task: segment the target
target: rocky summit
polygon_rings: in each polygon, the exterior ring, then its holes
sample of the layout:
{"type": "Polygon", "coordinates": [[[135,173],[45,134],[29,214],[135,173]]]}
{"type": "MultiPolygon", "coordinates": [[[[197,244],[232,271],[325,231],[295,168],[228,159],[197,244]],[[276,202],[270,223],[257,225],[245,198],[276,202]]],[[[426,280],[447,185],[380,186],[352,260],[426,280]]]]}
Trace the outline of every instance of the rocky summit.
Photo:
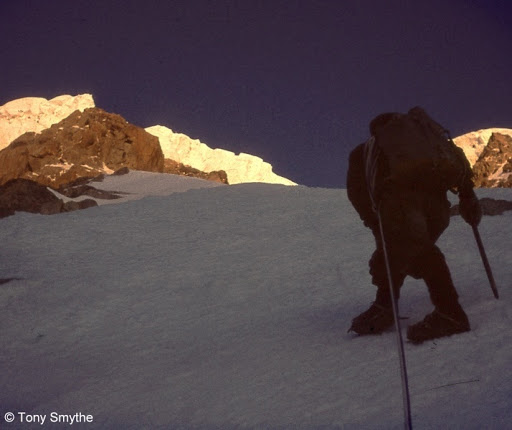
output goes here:
{"type": "Polygon", "coordinates": [[[158,139],[141,128],[129,123],[120,116],[106,112],[98,108],[89,108],[81,112],[77,110],[63,120],[38,133],[28,132],[15,139],[11,144],[0,152],[0,185],[14,178],[24,178],[55,188],[83,177],[94,177],[104,173],[111,173],[123,167],[152,172],[164,172],[164,158],[158,139]]]}

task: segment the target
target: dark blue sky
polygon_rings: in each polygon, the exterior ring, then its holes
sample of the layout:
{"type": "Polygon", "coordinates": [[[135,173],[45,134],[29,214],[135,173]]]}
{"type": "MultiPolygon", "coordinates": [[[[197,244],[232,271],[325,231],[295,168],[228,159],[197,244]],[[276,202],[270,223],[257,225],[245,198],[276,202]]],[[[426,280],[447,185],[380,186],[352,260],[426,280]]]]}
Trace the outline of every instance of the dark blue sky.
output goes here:
{"type": "Polygon", "coordinates": [[[509,0],[407,0],[217,1],[5,0],[0,1],[0,59],[0,105],[12,99],[28,96],[53,97],[63,94],[92,93],[98,107],[120,114],[137,126],[164,125],[216,147],[258,155],[273,165],[275,172],[307,186],[344,187],[349,150],[368,136],[367,125],[374,116],[385,111],[403,111],[420,104],[455,135],[490,126],[512,127],[512,12],[509,0]]]}

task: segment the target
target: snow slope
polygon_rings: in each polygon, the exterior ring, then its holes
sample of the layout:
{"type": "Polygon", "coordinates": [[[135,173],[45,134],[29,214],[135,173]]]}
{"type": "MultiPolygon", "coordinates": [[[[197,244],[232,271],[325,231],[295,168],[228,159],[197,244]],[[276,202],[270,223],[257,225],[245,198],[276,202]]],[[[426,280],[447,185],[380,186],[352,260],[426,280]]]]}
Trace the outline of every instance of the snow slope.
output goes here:
{"type": "Polygon", "coordinates": [[[120,199],[110,200],[95,199],[99,205],[107,204],[120,203],[131,200],[136,200],[150,196],[166,196],[171,194],[184,192],[195,189],[221,187],[226,186],[223,184],[197,178],[176,175],[137,171],[131,170],[128,174],[119,176],[115,175],[106,176],[101,182],[93,182],[89,185],[101,190],[116,192],[120,192],[120,199]]]}
{"type": "MultiPolygon", "coordinates": [[[[375,293],[367,273],[367,261],[374,247],[371,233],[363,227],[342,190],[245,183],[150,197],[52,216],[21,213],[1,220],[0,278],[19,278],[0,285],[0,428],[68,428],[69,423],[50,423],[51,414],[91,414],[93,422],[77,426],[86,429],[176,429],[299,428],[397,429],[403,426],[400,375],[393,331],[374,337],[357,337],[346,332],[353,317],[368,307],[375,293]],[[45,425],[20,423],[20,412],[46,415],[45,425]],[[13,412],[16,420],[7,426],[2,419],[7,411],[13,412]]],[[[510,230],[512,211],[499,217],[484,217],[480,228],[502,297],[497,301],[493,298],[469,227],[457,216],[438,243],[445,253],[474,330],[469,333],[406,348],[414,428],[506,429],[512,421],[512,310],[510,230]]],[[[412,324],[432,309],[423,283],[409,279],[404,286],[400,312],[412,324]]],[[[512,200],[512,189],[477,190],[479,194],[512,200]]]]}

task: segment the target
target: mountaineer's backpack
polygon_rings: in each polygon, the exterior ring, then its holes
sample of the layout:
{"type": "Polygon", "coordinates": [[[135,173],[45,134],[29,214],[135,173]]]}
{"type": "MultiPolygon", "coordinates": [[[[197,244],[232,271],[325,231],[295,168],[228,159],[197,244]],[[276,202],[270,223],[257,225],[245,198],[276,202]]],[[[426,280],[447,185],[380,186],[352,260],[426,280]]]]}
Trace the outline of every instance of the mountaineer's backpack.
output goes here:
{"type": "Polygon", "coordinates": [[[471,168],[462,150],[455,145],[451,139],[447,130],[430,118],[422,108],[415,107],[406,114],[394,113],[381,114],[371,121],[370,126],[371,138],[365,143],[364,154],[367,186],[373,198],[380,199],[380,193],[384,187],[401,187],[406,186],[413,189],[441,189],[454,191],[471,177],[471,168]]]}

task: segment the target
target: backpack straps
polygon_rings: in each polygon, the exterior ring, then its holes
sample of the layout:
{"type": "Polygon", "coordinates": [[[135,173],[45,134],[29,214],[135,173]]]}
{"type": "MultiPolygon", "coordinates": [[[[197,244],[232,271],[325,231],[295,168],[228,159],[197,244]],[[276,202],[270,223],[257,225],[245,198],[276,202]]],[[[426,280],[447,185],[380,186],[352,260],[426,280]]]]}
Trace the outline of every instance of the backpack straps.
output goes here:
{"type": "Polygon", "coordinates": [[[363,158],[364,162],[366,183],[369,196],[372,204],[372,209],[376,214],[378,210],[378,205],[375,199],[376,191],[376,184],[378,164],[379,157],[381,153],[381,149],[379,147],[376,143],[376,139],[373,135],[365,142],[363,150],[363,158]]]}

